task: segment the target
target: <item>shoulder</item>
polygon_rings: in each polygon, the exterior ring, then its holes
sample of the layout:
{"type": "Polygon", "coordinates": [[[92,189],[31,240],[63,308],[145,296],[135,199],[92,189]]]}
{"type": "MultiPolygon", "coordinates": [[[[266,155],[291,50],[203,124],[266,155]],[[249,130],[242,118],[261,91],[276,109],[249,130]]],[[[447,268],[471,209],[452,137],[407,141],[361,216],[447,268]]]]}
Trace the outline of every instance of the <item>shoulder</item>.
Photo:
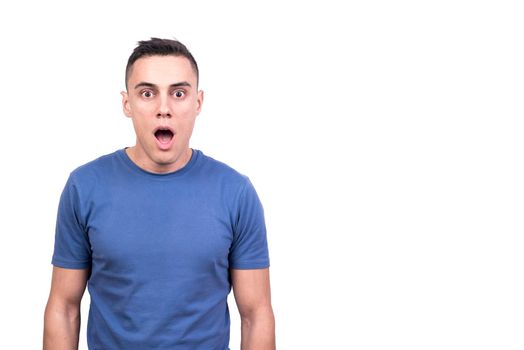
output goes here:
{"type": "Polygon", "coordinates": [[[219,193],[221,198],[227,198],[227,203],[239,203],[244,195],[245,192],[254,192],[254,188],[248,176],[240,172],[226,163],[217,160],[209,156],[205,155],[200,151],[197,150],[200,164],[198,174],[200,187],[211,193],[219,193]]]}
{"type": "Polygon", "coordinates": [[[95,186],[99,181],[105,177],[107,177],[114,168],[119,156],[120,150],[112,153],[101,156],[78,167],[71,172],[68,181],[71,185],[78,187],[89,188],[95,186]]]}
{"type": "Polygon", "coordinates": [[[119,150],[109,154],[103,155],[80,166],[71,172],[77,176],[84,176],[89,174],[93,172],[102,171],[106,169],[111,167],[117,159],[121,150],[119,150]]]}
{"type": "Polygon", "coordinates": [[[227,164],[214,158],[204,154],[202,151],[197,151],[201,160],[202,170],[209,175],[210,175],[217,179],[238,185],[242,185],[249,181],[248,177],[227,164]]]}

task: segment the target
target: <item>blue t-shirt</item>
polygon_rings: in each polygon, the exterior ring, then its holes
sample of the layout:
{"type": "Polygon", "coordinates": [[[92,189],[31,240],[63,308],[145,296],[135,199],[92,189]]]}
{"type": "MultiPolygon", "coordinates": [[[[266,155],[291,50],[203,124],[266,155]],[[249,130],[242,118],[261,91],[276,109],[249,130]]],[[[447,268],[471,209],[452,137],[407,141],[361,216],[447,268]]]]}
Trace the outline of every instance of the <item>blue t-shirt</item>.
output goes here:
{"type": "Polygon", "coordinates": [[[55,248],[52,263],[58,267],[74,269],[92,268],[88,283],[91,300],[88,323],[88,344],[90,349],[228,349],[230,325],[227,297],[231,289],[229,269],[257,269],[269,267],[269,261],[263,210],[255,190],[248,178],[197,150],[193,150],[191,160],[180,170],[166,174],[155,174],[143,170],[133,163],[123,149],[80,167],[71,173],[60,200],[56,229],[55,248]]]}

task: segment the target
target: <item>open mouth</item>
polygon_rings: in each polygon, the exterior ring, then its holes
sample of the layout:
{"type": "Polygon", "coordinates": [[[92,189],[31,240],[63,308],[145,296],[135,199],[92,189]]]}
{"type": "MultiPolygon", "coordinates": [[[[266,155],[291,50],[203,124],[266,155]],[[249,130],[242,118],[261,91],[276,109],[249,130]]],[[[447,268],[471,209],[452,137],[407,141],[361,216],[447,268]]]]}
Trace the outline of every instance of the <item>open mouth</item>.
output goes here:
{"type": "Polygon", "coordinates": [[[158,128],[154,133],[154,134],[156,138],[160,143],[165,144],[169,143],[173,139],[174,135],[173,131],[167,128],[158,128]]]}

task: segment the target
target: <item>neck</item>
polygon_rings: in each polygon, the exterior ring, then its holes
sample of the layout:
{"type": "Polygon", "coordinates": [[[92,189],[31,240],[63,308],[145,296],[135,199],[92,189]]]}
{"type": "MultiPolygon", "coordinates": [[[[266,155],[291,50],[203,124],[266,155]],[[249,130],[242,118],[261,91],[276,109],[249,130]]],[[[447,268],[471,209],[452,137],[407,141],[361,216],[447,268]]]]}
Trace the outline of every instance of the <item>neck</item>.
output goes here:
{"type": "Polygon", "coordinates": [[[140,149],[140,147],[133,146],[125,149],[126,153],[133,163],[134,163],[140,168],[148,172],[160,174],[171,173],[182,169],[191,159],[193,150],[190,147],[183,151],[177,156],[170,157],[165,159],[158,159],[151,157],[140,149]]]}

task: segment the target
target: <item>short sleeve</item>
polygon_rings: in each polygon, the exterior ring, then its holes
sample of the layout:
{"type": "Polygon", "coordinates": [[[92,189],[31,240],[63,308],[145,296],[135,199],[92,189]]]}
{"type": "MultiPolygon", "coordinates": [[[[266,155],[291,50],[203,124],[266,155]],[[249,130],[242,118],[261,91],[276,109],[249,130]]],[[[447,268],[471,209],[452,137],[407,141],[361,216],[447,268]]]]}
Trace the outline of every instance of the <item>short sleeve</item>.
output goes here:
{"type": "Polygon", "coordinates": [[[229,259],[230,268],[239,269],[259,269],[269,267],[269,259],[267,239],[263,208],[258,196],[251,182],[246,177],[246,182],[238,200],[236,223],[234,226],[233,242],[230,250],[229,259]]]}
{"type": "Polygon", "coordinates": [[[86,230],[82,217],[80,207],[81,209],[80,197],[72,176],[70,176],[62,193],[59,204],[56,227],[55,236],[54,252],[52,260],[52,264],[58,267],[76,269],[82,269],[91,267],[91,251],[90,244],[86,230]]]}

